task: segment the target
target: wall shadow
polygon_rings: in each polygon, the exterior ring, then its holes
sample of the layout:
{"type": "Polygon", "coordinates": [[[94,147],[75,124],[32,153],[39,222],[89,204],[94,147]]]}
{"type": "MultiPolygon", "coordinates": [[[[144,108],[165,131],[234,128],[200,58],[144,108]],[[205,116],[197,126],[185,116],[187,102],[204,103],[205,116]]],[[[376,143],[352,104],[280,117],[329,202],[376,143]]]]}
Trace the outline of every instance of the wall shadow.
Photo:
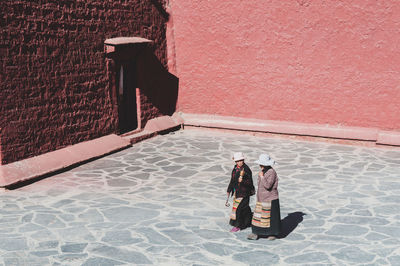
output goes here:
{"type": "Polygon", "coordinates": [[[281,220],[281,224],[282,228],[281,229],[281,234],[276,238],[286,238],[298,225],[300,223],[303,221],[303,216],[306,215],[305,213],[301,212],[292,212],[294,213],[289,213],[285,218],[281,220]]]}
{"type": "MultiPolygon", "coordinates": [[[[140,90],[142,95],[144,95],[146,99],[142,99],[153,106],[155,110],[147,110],[156,115],[172,115],[176,110],[178,94],[179,79],[168,71],[161,63],[157,57],[156,57],[151,48],[145,48],[137,55],[137,85],[140,90]]],[[[147,112],[146,110],[142,110],[142,112],[147,112]]]]}

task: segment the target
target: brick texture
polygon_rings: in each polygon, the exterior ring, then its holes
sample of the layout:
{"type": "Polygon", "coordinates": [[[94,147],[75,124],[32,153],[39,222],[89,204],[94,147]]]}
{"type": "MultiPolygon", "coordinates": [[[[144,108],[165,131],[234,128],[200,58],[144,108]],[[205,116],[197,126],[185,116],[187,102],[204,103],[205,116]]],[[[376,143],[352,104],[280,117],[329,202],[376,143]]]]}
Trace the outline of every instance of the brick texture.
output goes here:
{"type": "Polygon", "coordinates": [[[5,164],[115,132],[117,131],[117,117],[110,90],[109,82],[111,78],[107,69],[111,64],[104,54],[104,39],[122,36],[140,36],[154,41],[154,53],[163,66],[167,66],[166,45],[166,24],[168,16],[164,9],[164,1],[151,0],[76,0],[50,0],[28,1],[5,0],[0,2],[0,122],[0,138],[1,164],[5,164]]]}

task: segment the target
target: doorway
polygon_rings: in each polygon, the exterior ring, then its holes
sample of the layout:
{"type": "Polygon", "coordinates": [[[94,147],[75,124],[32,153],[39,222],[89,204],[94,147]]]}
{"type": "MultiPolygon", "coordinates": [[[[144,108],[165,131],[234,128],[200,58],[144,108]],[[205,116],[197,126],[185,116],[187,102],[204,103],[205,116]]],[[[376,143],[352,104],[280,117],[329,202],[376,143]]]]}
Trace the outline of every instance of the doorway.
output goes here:
{"type": "Polygon", "coordinates": [[[131,61],[121,62],[119,67],[119,71],[116,71],[117,77],[116,76],[117,86],[118,111],[119,125],[119,133],[122,134],[127,132],[132,131],[138,128],[138,120],[136,92],[136,87],[137,80],[135,75],[136,71],[134,62],[131,61]]]}

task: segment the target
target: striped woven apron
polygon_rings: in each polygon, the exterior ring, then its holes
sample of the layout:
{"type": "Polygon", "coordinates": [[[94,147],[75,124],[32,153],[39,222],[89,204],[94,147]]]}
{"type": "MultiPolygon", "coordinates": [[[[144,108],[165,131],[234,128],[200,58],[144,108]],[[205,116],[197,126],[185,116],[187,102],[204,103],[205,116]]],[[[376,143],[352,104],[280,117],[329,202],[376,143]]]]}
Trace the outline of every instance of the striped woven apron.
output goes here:
{"type": "Polygon", "coordinates": [[[252,221],[252,225],[255,226],[262,228],[269,228],[270,226],[271,205],[271,201],[267,202],[257,202],[256,205],[253,216],[252,221]]]}
{"type": "Polygon", "coordinates": [[[235,220],[236,220],[236,211],[239,205],[243,198],[237,198],[235,197],[233,201],[233,205],[232,210],[230,217],[230,219],[235,220]]]}

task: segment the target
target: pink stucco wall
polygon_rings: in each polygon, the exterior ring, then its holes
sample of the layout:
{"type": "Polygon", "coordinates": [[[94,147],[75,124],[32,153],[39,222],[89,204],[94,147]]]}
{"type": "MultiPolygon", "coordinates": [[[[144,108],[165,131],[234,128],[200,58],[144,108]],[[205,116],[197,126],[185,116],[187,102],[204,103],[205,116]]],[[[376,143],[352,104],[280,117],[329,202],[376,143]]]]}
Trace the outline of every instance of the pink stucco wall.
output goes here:
{"type": "Polygon", "coordinates": [[[217,0],[202,1],[170,0],[168,10],[171,14],[168,38],[169,62],[170,70],[180,78],[180,87],[178,99],[178,110],[187,113],[216,114],[220,115],[321,124],[368,127],[400,131],[400,2],[396,0],[377,1],[367,0],[342,1],[302,0],[293,1],[271,0],[267,1],[217,0]]]}

